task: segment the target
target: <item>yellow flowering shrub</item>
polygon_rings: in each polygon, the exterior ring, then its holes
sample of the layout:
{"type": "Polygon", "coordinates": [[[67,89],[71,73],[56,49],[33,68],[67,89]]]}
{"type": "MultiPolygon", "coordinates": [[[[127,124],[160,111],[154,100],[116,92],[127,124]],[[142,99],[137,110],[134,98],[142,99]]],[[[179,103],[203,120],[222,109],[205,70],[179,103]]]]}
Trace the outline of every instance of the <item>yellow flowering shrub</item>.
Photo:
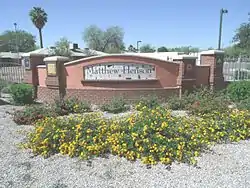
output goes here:
{"type": "Polygon", "coordinates": [[[196,163],[195,157],[199,156],[199,154],[213,144],[216,143],[242,140],[250,138],[250,113],[247,111],[233,111],[221,113],[215,112],[197,117],[172,117],[170,111],[158,106],[154,109],[144,108],[137,114],[130,115],[129,117],[118,119],[106,119],[99,113],[93,113],[85,115],[76,115],[69,118],[62,117],[52,118],[46,118],[37,122],[34,130],[29,137],[29,142],[25,145],[35,153],[47,157],[58,152],[73,157],[80,157],[84,159],[88,159],[95,156],[101,156],[108,153],[126,158],[130,160],[140,159],[144,164],[156,164],[159,162],[165,164],[170,164],[174,161],[185,162],[192,164],[196,163]]]}

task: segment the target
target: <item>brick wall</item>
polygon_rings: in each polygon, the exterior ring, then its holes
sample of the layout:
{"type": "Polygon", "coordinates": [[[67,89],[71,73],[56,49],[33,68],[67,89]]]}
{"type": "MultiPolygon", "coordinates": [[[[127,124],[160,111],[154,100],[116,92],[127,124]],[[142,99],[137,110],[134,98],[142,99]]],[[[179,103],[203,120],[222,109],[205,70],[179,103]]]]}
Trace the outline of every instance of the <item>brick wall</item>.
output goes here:
{"type": "Polygon", "coordinates": [[[161,101],[165,101],[170,97],[174,95],[178,95],[179,91],[179,88],[167,88],[163,89],[136,89],[138,90],[124,89],[120,90],[108,89],[100,90],[102,89],[90,89],[86,90],[80,89],[67,89],[66,92],[66,98],[71,97],[76,97],[82,100],[88,101],[92,103],[93,104],[102,104],[108,101],[111,101],[114,97],[122,97],[128,102],[134,102],[142,98],[143,97],[148,97],[157,96],[161,101]]]}
{"type": "MultiPolygon", "coordinates": [[[[65,98],[76,97],[82,100],[88,101],[94,104],[101,104],[115,97],[122,97],[128,101],[135,101],[143,97],[156,96],[165,101],[170,97],[174,95],[178,95],[181,96],[181,93],[187,90],[191,90],[195,87],[202,85],[213,86],[221,88],[225,85],[220,66],[216,66],[216,55],[205,55],[201,56],[201,65],[196,67],[195,58],[188,57],[187,59],[183,57],[179,58],[174,62],[170,62],[146,57],[131,56],[125,55],[113,55],[92,57],[74,61],[63,64],[60,74],[65,83],[65,91],[64,96],[65,98]],[[112,63],[116,63],[120,62],[125,63],[132,63],[147,64],[155,66],[156,72],[156,80],[95,80],[94,81],[84,80],[84,67],[104,63],[112,63]]],[[[45,71],[43,66],[38,67],[39,87],[38,85],[37,98],[41,101],[48,102],[52,102],[59,97],[59,89],[53,89],[53,83],[48,86],[48,82],[45,82],[48,78],[59,79],[59,77],[51,77],[47,76],[47,71],[45,71]]],[[[64,84],[59,84],[60,88],[64,84]]]]}
{"type": "Polygon", "coordinates": [[[57,89],[50,89],[52,88],[38,86],[37,89],[37,97],[38,101],[49,103],[54,102],[55,99],[59,99],[59,90],[57,89]]]}

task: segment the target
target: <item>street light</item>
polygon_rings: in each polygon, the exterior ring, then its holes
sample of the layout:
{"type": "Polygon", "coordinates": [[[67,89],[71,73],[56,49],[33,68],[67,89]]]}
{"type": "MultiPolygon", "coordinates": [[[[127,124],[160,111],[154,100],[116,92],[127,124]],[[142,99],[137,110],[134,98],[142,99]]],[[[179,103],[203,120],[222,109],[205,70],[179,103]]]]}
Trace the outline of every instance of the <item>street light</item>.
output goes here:
{"type": "Polygon", "coordinates": [[[19,64],[19,51],[18,42],[17,29],[17,23],[14,23],[15,33],[16,37],[15,35],[16,39],[16,46],[17,60],[19,64]]]}
{"type": "Polygon", "coordinates": [[[137,41],[137,52],[139,52],[139,43],[143,42],[141,41],[137,41]]]}
{"type": "Polygon", "coordinates": [[[219,51],[221,49],[221,45],[222,31],[223,16],[223,14],[227,14],[228,12],[228,10],[227,9],[223,9],[223,7],[220,11],[220,18],[219,33],[218,48],[219,51]]]}

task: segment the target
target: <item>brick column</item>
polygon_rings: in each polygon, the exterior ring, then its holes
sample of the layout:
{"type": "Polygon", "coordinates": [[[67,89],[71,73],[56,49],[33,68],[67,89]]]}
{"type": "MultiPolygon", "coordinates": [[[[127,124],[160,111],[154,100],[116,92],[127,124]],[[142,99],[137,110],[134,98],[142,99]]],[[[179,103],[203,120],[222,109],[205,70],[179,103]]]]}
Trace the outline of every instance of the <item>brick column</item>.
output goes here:
{"type": "Polygon", "coordinates": [[[44,61],[46,65],[47,76],[46,79],[46,84],[49,89],[53,89],[56,92],[58,92],[58,97],[61,101],[63,99],[66,93],[66,77],[64,63],[69,61],[69,59],[68,57],[56,56],[51,56],[53,57],[48,57],[44,58],[44,61]]]}
{"type": "Polygon", "coordinates": [[[209,65],[210,67],[209,81],[210,87],[212,90],[215,89],[220,89],[225,87],[225,85],[223,73],[224,55],[224,51],[216,50],[207,50],[209,51],[204,51],[200,53],[201,57],[201,65],[209,65]]]}
{"type": "Polygon", "coordinates": [[[179,75],[177,80],[177,84],[180,88],[180,97],[182,93],[187,90],[189,91],[193,89],[195,87],[196,83],[196,78],[195,74],[196,68],[196,61],[197,57],[193,56],[185,55],[183,55],[173,58],[173,61],[179,64],[179,75]]]}
{"type": "Polygon", "coordinates": [[[25,69],[24,79],[24,83],[31,84],[34,88],[34,97],[37,98],[37,88],[39,84],[38,76],[38,72],[37,67],[39,65],[44,65],[44,60],[43,62],[44,56],[45,55],[31,53],[28,57],[23,57],[27,59],[27,62],[25,64],[25,69]]]}

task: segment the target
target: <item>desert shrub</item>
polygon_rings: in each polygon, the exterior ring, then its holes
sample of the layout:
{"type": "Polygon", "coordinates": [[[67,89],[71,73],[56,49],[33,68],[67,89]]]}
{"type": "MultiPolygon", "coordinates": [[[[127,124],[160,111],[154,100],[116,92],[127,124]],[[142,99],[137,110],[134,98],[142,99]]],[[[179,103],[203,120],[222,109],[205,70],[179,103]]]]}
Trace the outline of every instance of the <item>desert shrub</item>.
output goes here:
{"type": "Polygon", "coordinates": [[[170,97],[167,101],[167,107],[173,110],[184,110],[186,109],[196,101],[196,99],[195,95],[187,93],[184,93],[181,98],[178,96],[174,96],[170,97]]]}
{"type": "Polygon", "coordinates": [[[193,114],[203,114],[210,113],[214,111],[217,111],[222,113],[227,111],[229,110],[228,106],[232,103],[230,101],[224,93],[224,91],[213,91],[208,88],[209,87],[204,87],[199,89],[195,92],[191,94],[194,101],[192,104],[187,105],[187,109],[193,114]]]}
{"type": "Polygon", "coordinates": [[[214,98],[205,98],[198,100],[197,100],[192,104],[188,105],[186,109],[189,110],[190,113],[195,114],[205,114],[210,113],[216,111],[221,112],[221,113],[225,112],[229,110],[230,101],[222,97],[216,97],[214,98]]]}
{"type": "Polygon", "coordinates": [[[203,115],[198,118],[193,116],[189,117],[172,117],[170,112],[164,108],[158,107],[154,109],[150,109],[146,107],[136,115],[134,114],[124,119],[106,119],[100,114],[92,114],[73,116],[66,118],[47,118],[36,122],[35,130],[29,135],[29,141],[24,146],[31,149],[36,155],[39,154],[46,157],[56,153],[60,153],[74,157],[78,156],[84,159],[89,159],[95,156],[101,156],[104,154],[111,154],[127,158],[129,160],[134,160],[139,159],[146,164],[155,164],[159,162],[166,164],[170,164],[174,161],[185,162],[195,164],[196,162],[195,157],[200,155],[200,153],[215,143],[234,141],[238,141],[250,138],[250,113],[246,111],[235,111],[222,113],[216,112],[203,115]]]}
{"type": "Polygon", "coordinates": [[[250,97],[237,103],[237,108],[241,110],[249,110],[250,112],[250,97]]]}
{"type": "Polygon", "coordinates": [[[8,93],[8,95],[11,91],[11,85],[7,85],[7,86],[2,88],[1,92],[4,93],[8,93]]]}
{"type": "Polygon", "coordinates": [[[237,82],[233,82],[228,85],[227,89],[227,93],[231,100],[235,101],[236,102],[243,100],[244,100],[250,97],[250,81],[235,81],[237,82]]]}
{"type": "Polygon", "coordinates": [[[138,111],[142,110],[143,106],[144,108],[146,107],[151,109],[155,108],[160,105],[158,98],[155,96],[150,96],[152,97],[142,98],[138,101],[136,103],[135,109],[138,111]]]}
{"type": "Polygon", "coordinates": [[[112,113],[119,113],[127,111],[130,108],[123,98],[119,97],[115,97],[117,98],[113,98],[110,102],[105,103],[101,106],[101,110],[104,111],[106,111],[112,113]]]}
{"type": "Polygon", "coordinates": [[[8,84],[5,80],[0,79],[0,91],[2,91],[2,89],[6,87],[8,84]]]}
{"type": "Polygon", "coordinates": [[[211,90],[207,87],[201,87],[203,88],[196,89],[194,92],[190,93],[184,93],[180,99],[178,96],[176,96],[169,98],[168,103],[168,107],[173,110],[187,110],[193,114],[202,114],[209,113],[213,111],[218,111],[223,112],[228,110],[228,107],[230,103],[229,99],[226,96],[223,92],[225,91],[213,91],[211,90]]]}
{"type": "Polygon", "coordinates": [[[30,104],[34,103],[33,87],[31,85],[27,84],[12,84],[10,88],[10,92],[14,103],[19,105],[30,104]]]}
{"type": "Polygon", "coordinates": [[[80,101],[79,99],[75,98],[68,98],[70,99],[59,100],[55,100],[54,104],[53,105],[55,112],[59,115],[66,115],[72,113],[82,113],[91,111],[91,107],[90,104],[84,101],[80,101]]]}
{"type": "Polygon", "coordinates": [[[41,105],[29,105],[31,106],[26,106],[24,109],[20,110],[14,112],[13,116],[13,120],[16,124],[21,125],[28,125],[32,124],[39,119],[42,119],[46,117],[55,117],[57,114],[49,107],[48,107],[41,105]]]}

